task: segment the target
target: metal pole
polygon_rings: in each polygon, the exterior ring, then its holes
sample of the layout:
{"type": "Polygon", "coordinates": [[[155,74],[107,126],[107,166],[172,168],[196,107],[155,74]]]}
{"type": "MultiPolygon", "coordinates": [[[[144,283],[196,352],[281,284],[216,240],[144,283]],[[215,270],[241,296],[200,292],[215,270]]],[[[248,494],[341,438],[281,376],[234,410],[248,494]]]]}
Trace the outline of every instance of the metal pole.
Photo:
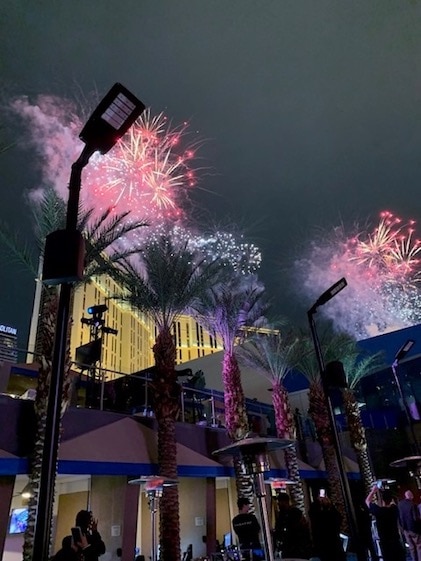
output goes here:
{"type": "Polygon", "coordinates": [[[416,455],[420,456],[420,449],[418,441],[415,432],[413,423],[405,399],[400,381],[397,372],[398,360],[395,360],[392,365],[392,370],[397,388],[400,396],[405,413],[407,422],[409,426],[409,429],[411,433],[413,450],[416,455]]]}
{"type": "Polygon", "coordinates": [[[153,491],[147,491],[148,501],[149,499],[149,505],[151,513],[151,531],[152,535],[151,552],[151,561],[157,561],[157,530],[156,517],[158,509],[159,500],[159,496],[157,495],[157,491],[153,491]]]}
{"type": "Polygon", "coordinates": [[[266,492],[264,478],[264,473],[255,473],[253,476],[253,482],[258,502],[260,516],[263,526],[263,537],[265,553],[265,561],[274,561],[274,557],[271,536],[271,530],[266,502],[265,498],[266,492]]]}
{"type": "Polygon", "coordinates": [[[317,335],[316,327],[314,317],[315,310],[311,309],[307,314],[311,333],[314,345],[322,382],[323,391],[325,396],[330,427],[332,432],[334,450],[339,470],[341,490],[344,500],[349,527],[351,532],[352,544],[357,556],[358,561],[368,561],[359,539],[356,515],[352,499],[348,480],[342,454],[332,405],[329,393],[329,390],[325,374],[325,368],[323,356],[319,339],[317,335]]]}
{"type": "MultiPolygon", "coordinates": [[[[64,370],[66,358],[67,336],[69,325],[70,306],[72,286],[70,283],[62,283],[60,289],[60,293],[57,317],[56,333],[52,361],[52,371],[47,406],[44,435],[44,443],[40,471],[37,511],[34,529],[34,541],[32,555],[33,561],[48,561],[51,538],[51,530],[58,452],[60,429],[62,394],[64,378],[64,370]]],[[[78,211],[82,169],[87,163],[93,151],[85,146],[78,160],[73,164],[69,184],[69,198],[67,212],[66,230],[75,231],[77,227],[78,211]]]]}

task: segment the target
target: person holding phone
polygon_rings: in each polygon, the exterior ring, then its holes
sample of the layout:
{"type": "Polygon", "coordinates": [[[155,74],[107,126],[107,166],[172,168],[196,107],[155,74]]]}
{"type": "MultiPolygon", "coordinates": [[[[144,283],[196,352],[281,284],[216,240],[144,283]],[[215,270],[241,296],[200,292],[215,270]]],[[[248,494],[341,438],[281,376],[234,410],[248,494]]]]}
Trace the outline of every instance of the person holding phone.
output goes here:
{"type": "Polygon", "coordinates": [[[342,516],[326,494],[325,489],[320,489],[319,494],[312,503],[308,512],[309,516],[315,554],[322,561],[346,561],[346,555],[342,545],[340,534],[342,516]]]}
{"type": "Polygon", "coordinates": [[[99,556],[105,553],[106,549],[105,545],[97,529],[97,520],[93,517],[92,512],[86,510],[82,510],[77,513],[74,529],[72,527],[72,536],[74,545],[77,547],[78,553],[83,553],[83,557],[85,561],[99,561],[99,556]]]}
{"type": "Polygon", "coordinates": [[[374,484],[365,501],[372,515],[375,517],[381,552],[383,561],[405,561],[405,551],[401,541],[399,526],[399,512],[392,493],[388,488],[381,492],[377,484],[374,484]]]}

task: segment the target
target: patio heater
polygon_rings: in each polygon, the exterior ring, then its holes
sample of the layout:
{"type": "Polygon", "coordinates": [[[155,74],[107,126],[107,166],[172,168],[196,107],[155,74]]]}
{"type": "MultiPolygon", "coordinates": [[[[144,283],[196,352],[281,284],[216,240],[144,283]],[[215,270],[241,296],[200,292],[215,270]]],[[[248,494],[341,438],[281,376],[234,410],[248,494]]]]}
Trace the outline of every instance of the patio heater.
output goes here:
{"type": "Polygon", "coordinates": [[[168,479],[157,476],[145,476],[138,479],[128,481],[128,483],[132,485],[144,485],[143,489],[148,501],[148,505],[151,515],[151,531],[152,537],[151,544],[152,542],[151,561],[157,561],[157,548],[158,544],[157,525],[157,514],[159,510],[159,504],[165,487],[178,485],[178,481],[174,479],[168,479]]]}
{"type": "Polygon", "coordinates": [[[421,490],[421,455],[413,455],[415,456],[410,456],[399,459],[392,462],[390,464],[391,467],[402,468],[406,468],[410,477],[414,478],[417,486],[417,488],[421,490]]]}
{"type": "Polygon", "coordinates": [[[128,130],[145,109],[145,105],[123,86],[117,82],[98,105],[88,120],[79,136],[85,145],[80,155],[72,166],[69,184],[69,194],[65,229],[56,231],[47,236],[44,255],[43,282],[47,285],[60,285],[60,293],[52,361],[52,373],[48,397],[45,428],[45,441],[41,463],[38,495],[37,514],[35,522],[32,560],[37,561],[48,559],[51,536],[51,525],[59,440],[62,395],[71,299],[72,284],[83,277],[84,259],[84,242],[82,234],[78,229],[78,213],[82,170],[88,163],[91,156],[98,151],[105,155],[128,130]]]}
{"type": "Polygon", "coordinates": [[[344,500],[348,522],[352,538],[352,542],[355,547],[358,561],[366,561],[365,555],[362,549],[358,535],[358,529],[355,510],[353,504],[340,444],[338,432],[333,409],[330,392],[330,388],[332,384],[329,383],[320,342],[317,333],[315,319],[314,317],[317,312],[318,308],[328,302],[347,286],[347,282],[345,278],[341,278],[320,296],[312,307],[308,310],[307,315],[320,373],[323,390],[325,397],[330,428],[333,438],[333,446],[338,467],[341,489],[344,500]]]}
{"type": "Polygon", "coordinates": [[[272,491],[275,491],[276,495],[277,494],[288,491],[287,490],[288,486],[291,486],[297,484],[294,481],[287,478],[277,477],[271,477],[269,478],[264,480],[265,485],[270,485],[272,491]]]}
{"type": "Polygon", "coordinates": [[[241,467],[244,473],[252,476],[254,490],[258,501],[260,517],[263,525],[263,535],[265,555],[266,561],[274,561],[274,557],[271,536],[271,530],[265,497],[266,493],[264,473],[270,471],[270,466],[268,452],[278,449],[284,449],[294,445],[294,440],[260,437],[247,437],[226,447],[214,451],[212,455],[217,455],[221,457],[235,457],[239,459],[241,463],[241,467]]]}

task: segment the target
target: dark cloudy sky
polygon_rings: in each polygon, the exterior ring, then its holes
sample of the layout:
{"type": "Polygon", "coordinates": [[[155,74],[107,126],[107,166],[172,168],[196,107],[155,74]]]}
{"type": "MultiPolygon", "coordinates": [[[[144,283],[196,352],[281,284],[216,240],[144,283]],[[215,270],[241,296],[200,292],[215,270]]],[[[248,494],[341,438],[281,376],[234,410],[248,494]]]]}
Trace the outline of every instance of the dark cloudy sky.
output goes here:
{"type": "MultiPolygon", "coordinates": [[[[281,311],[302,314],[292,303],[287,272],[316,227],[328,228],[343,220],[374,218],[386,207],[405,218],[420,219],[421,153],[421,2],[407,0],[2,0],[0,7],[0,65],[5,94],[34,96],[41,93],[67,96],[76,87],[88,92],[94,86],[104,94],[115,81],[122,82],[156,112],[163,110],[175,123],[190,119],[191,127],[207,140],[201,151],[201,163],[213,171],[202,178],[195,200],[219,220],[231,219],[246,227],[248,236],[262,247],[264,259],[262,275],[281,311]]],[[[0,219],[14,223],[25,235],[30,233],[22,194],[37,182],[34,157],[15,148],[0,156],[1,203],[0,219]]],[[[33,279],[2,262],[0,308],[0,322],[19,327],[24,346],[31,306],[33,279]]],[[[2,130],[3,137],[12,133],[2,130]]]]}

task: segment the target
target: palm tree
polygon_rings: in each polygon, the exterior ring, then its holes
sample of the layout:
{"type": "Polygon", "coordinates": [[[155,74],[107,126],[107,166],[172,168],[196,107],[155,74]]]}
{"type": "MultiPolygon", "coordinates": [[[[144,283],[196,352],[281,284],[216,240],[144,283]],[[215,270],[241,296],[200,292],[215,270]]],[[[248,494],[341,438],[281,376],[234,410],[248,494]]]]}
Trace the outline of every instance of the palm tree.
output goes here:
{"type": "MultiPolygon", "coordinates": [[[[330,424],[326,399],[321,379],[319,366],[311,338],[302,331],[300,338],[301,357],[297,365],[297,369],[304,374],[309,383],[309,414],[315,426],[318,440],[321,448],[327,474],[330,496],[332,501],[340,511],[345,529],[347,517],[347,511],[341,487],[340,473],[334,446],[334,437],[330,424]]],[[[325,362],[327,363],[337,360],[341,360],[349,353],[355,353],[354,341],[347,335],[333,333],[329,330],[325,329],[320,338],[320,342],[325,362]]]]}
{"type": "Polygon", "coordinates": [[[368,447],[365,430],[362,422],[360,410],[355,395],[355,388],[362,378],[378,370],[383,367],[382,353],[365,356],[357,355],[359,349],[355,348],[356,353],[350,353],[342,358],[347,382],[347,387],[342,390],[344,403],[344,407],[351,443],[356,453],[365,490],[367,495],[371,490],[375,479],[368,451],[368,447]]]}
{"type": "MultiPolygon", "coordinates": [[[[280,331],[274,330],[267,334],[256,334],[249,339],[240,347],[235,349],[241,363],[253,369],[268,379],[272,387],[272,399],[275,415],[276,430],[278,438],[285,439],[295,439],[295,426],[287,391],[283,383],[286,376],[296,365],[298,360],[298,341],[296,335],[291,332],[284,334],[280,331]]],[[[296,506],[305,511],[304,492],[299,472],[297,453],[295,446],[284,450],[288,477],[295,483],[291,489],[291,494],[296,506]]]]}
{"type": "MultiPolygon", "coordinates": [[[[42,291],[36,349],[36,354],[39,365],[35,404],[36,426],[33,449],[29,461],[29,482],[32,492],[32,496],[29,502],[28,525],[25,533],[23,555],[24,561],[32,559],[33,540],[39,495],[39,486],[41,459],[43,454],[48,395],[52,370],[52,359],[58,303],[58,292],[56,287],[46,287],[39,283],[39,287],[42,291]]],[[[115,249],[114,244],[122,237],[141,226],[146,225],[142,222],[128,223],[128,213],[112,216],[110,209],[92,221],[93,210],[80,211],[79,227],[83,232],[86,242],[85,267],[83,283],[88,282],[94,276],[109,273],[116,263],[133,253],[133,249],[115,249]],[[109,255],[104,255],[108,249],[109,255]]],[[[65,203],[53,189],[46,189],[40,198],[33,202],[32,210],[35,226],[35,238],[39,254],[38,262],[42,265],[43,253],[46,235],[52,231],[62,228],[65,223],[65,203]]],[[[2,224],[0,228],[0,243],[9,256],[20,262],[35,275],[42,268],[34,257],[34,253],[28,245],[20,242],[18,238],[12,234],[6,225],[2,224]]],[[[62,412],[67,405],[70,382],[70,326],[69,324],[67,352],[62,400],[62,412]]]]}
{"type": "MultiPolygon", "coordinates": [[[[234,274],[211,287],[197,304],[193,312],[199,323],[208,331],[215,334],[221,338],[223,346],[223,354],[222,374],[224,389],[225,426],[232,442],[238,441],[246,436],[249,431],[249,424],[246,409],[244,393],[241,380],[241,374],[237,358],[234,351],[234,345],[245,337],[245,328],[249,327],[258,326],[264,322],[263,314],[267,307],[263,300],[264,288],[255,275],[234,274]]],[[[236,474],[236,484],[238,496],[251,498],[253,494],[253,487],[250,477],[243,473],[239,462],[234,459],[234,466],[236,474]]]]}
{"type": "MultiPolygon", "coordinates": [[[[133,307],[151,317],[157,326],[157,335],[153,349],[155,364],[149,389],[151,396],[152,407],[158,424],[158,454],[159,474],[166,478],[177,478],[177,468],[175,424],[179,413],[181,387],[178,381],[175,369],[176,359],[176,347],[171,331],[176,318],[186,312],[214,281],[220,267],[217,262],[206,263],[200,253],[189,251],[187,244],[176,245],[168,236],[161,236],[155,241],[150,241],[143,250],[138,253],[139,261],[136,265],[126,262],[115,278],[126,292],[121,298],[133,307]]],[[[178,490],[176,485],[165,489],[161,502],[160,515],[160,553],[162,561],[180,561],[180,531],[178,490]]]]}

